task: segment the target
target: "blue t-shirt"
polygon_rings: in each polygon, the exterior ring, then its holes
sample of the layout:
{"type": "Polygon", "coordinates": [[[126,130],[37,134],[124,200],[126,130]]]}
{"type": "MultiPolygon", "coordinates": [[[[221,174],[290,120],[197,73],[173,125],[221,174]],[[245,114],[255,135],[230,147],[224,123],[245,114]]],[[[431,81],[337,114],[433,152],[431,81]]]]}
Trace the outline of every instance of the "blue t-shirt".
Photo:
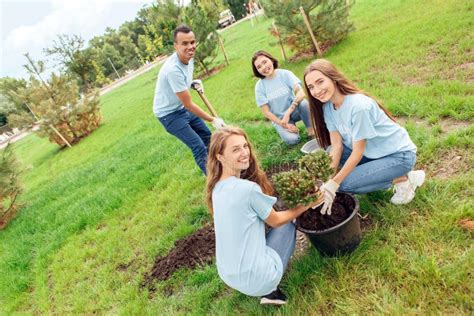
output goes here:
{"type": "Polygon", "coordinates": [[[156,117],[162,117],[178,110],[184,106],[176,95],[176,93],[184,91],[189,89],[191,85],[193,75],[194,65],[193,58],[189,61],[188,65],[182,63],[179,59],[176,52],[175,52],[166,60],[159,72],[156,84],[153,105],[153,111],[156,117]]]}
{"type": "Polygon", "coordinates": [[[362,94],[354,94],[350,95],[346,95],[340,108],[335,110],[331,100],[323,105],[324,118],[327,128],[330,132],[337,130],[342,137],[344,145],[352,149],[352,143],[356,141],[366,140],[366,144],[364,156],[371,159],[377,159],[401,151],[411,151],[416,152],[416,146],[411,140],[406,130],[390,119],[372,98],[362,94]]]}
{"type": "Polygon", "coordinates": [[[295,98],[294,90],[294,85],[297,84],[301,87],[301,82],[291,71],[283,69],[276,69],[274,78],[269,79],[265,78],[258,80],[258,81],[255,87],[255,92],[256,102],[259,107],[263,106],[264,104],[268,104],[271,113],[272,113],[281,119],[295,98]]]}
{"type": "Polygon", "coordinates": [[[254,296],[260,296],[268,294],[275,290],[283,275],[283,265],[280,256],[271,248],[266,245],[264,220],[269,216],[276,198],[264,194],[259,185],[253,182],[233,177],[229,177],[217,183],[212,193],[215,232],[216,238],[216,264],[220,278],[229,286],[247,295],[254,296]]]}

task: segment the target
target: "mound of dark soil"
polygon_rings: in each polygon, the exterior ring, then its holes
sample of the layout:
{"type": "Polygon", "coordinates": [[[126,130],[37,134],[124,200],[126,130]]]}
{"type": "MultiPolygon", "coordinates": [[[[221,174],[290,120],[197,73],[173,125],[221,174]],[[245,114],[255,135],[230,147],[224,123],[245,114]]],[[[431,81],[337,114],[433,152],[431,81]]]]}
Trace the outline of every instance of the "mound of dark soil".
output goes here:
{"type": "Polygon", "coordinates": [[[347,219],[352,213],[355,206],[354,202],[349,195],[345,194],[341,194],[337,193],[331,209],[331,215],[322,215],[320,212],[322,205],[313,210],[309,210],[302,214],[297,220],[297,225],[305,229],[318,231],[327,229],[335,226],[347,219]]]}
{"type": "Polygon", "coordinates": [[[154,282],[168,279],[174,272],[181,268],[193,268],[198,265],[204,265],[209,264],[212,262],[215,255],[215,236],[212,224],[208,224],[191,235],[190,235],[175,242],[175,247],[165,256],[160,256],[155,259],[154,265],[150,272],[146,273],[142,286],[147,287],[151,290],[154,290],[153,284],[154,282]]]}

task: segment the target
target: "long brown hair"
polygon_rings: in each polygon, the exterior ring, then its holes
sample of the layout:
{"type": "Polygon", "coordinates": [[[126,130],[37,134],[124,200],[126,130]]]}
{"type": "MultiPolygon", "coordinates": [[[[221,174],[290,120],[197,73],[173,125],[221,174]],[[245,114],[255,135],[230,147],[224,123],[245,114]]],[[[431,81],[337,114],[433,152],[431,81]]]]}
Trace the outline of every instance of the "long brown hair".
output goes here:
{"type": "Polygon", "coordinates": [[[330,138],[328,129],[324,121],[323,108],[323,103],[312,96],[308,88],[306,81],[306,76],[311,72],[316,70],[321,72],[324,75],[333,81],[337,89],[344,95],[354,94],[359,93],[368,96],[374,100],[390,119],[395,120],[388,110],[384,108],[380,101],[360,89],[354,84],[340,71],[329,61],[325,59],[317,59],[307,66],[304,73],[304,85],[306,94],[309,102],[311,115],[312,125],[315,131],[319,145],[324,148],[327,148],[330,144],[330,138]]]}
{"type": "Polygon", "coordinates": [[[273,188],[266,176],[266,175],[259,165],[248,137],[244,131],[237,127],[228,126],[218,130],[212,134],[209,151],[207,166],[206,200],[208,208],[211,213],[213,212],[212,201],[212,192],[216,184],[220,179],[223,170],[221,162],[217,158],[218,153],[222,155],[225,148],[227,139],[233,135],[239,135],[244,137],[248,143],[250,152],[249,157],[250,164],[248,169],[242,171],[241,178],[257,183],[261,188],[264,193],[269,195],[273,194],[273,188]]]}

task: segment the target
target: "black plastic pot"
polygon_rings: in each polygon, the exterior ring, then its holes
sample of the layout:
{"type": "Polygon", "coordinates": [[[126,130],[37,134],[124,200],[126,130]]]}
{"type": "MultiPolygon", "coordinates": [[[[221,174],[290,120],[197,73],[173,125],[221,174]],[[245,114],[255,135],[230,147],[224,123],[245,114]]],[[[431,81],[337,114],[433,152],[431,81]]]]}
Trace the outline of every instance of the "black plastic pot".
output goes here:
{"type": "Polygon", "coordinates": [[[345,220],[336,226],[323,230],[317,231],[304,229],[300,225],[298,218],[296,222],[296,228],[307,235],[314,247],[322,254],[328,256],[334,256],[347,254],[353,252],[359,244],[361,239],[361,232],[359,218],[357,214],[359,210],[359,203],[357,199],[354,195],[347,193],[339,193],[338,191],[337,195],[343,194],[351,197],[354,202],[354,208],[350,216],[345,220]]]}

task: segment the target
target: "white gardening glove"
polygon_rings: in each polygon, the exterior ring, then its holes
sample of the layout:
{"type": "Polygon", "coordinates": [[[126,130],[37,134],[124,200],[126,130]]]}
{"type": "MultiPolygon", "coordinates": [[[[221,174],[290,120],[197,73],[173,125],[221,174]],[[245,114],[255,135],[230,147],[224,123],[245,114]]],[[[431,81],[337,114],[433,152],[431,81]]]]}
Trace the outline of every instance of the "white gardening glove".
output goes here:
{"type": "Polygon", "coordinates": [[[215,117],[211,123],[212,125],[215,129],[219,129],[225,127],[226,125],[224,121],[222,121],[224,120],[218,117],[215,117]]]}
{"type": "Polygon", "coordinates": [[[336,191],[338,190],[339,186],[334,180],[330,179],[320,187],[321,193],[323,194],[324,198],[324,202],[323,206],[321,210],[321,214],[325,215],[323,214],[331,215],[331,210],[334,199],[336,195],[336,191]]]}
{"type": "Polygon", "coordinates": [[[201,80],[197,79],[196,79],[192,81],[191,86],[194,89],[200,93],[204,93],[204,88],[201,80]]]}

